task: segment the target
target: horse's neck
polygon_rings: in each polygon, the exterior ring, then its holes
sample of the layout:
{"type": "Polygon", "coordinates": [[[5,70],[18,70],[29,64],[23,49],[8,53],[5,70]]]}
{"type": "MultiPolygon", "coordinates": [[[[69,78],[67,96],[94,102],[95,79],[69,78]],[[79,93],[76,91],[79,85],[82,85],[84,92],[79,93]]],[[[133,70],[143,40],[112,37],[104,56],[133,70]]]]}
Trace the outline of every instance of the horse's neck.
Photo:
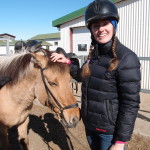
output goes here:
{"type": "Polygon", "coordinates": [[[8,126],[10,125],[11,126],[17,124],[15,123],[20,123],[24,121],[24,120],[28,115],[32,107],[35,95],[35,88],[36,78],[34,78],[34,75],[30,74],[28,77],[22,78],[22,80],[13,85],[8,86],[4,86],[0,91],[0,98],[1,96],[0,103],[1,101],[0,110],[0,115],[3,115],[3,119],[8,126]],[[7,110],[6,107],[3,106],[7,106],[7,110]],[[9,115],[10,117],[6,116],[9,115]]]}
{"type": "Polygon", "coordinates": [[[37,70],[33,70],[33,72],[24,78],[20,81],[18,81],[16,85],[13,86],[10,90],[12,97],[13,100],[17,103],[24,104],[21,106],[26,107],[30,107],[30,104],[31,106],[33,102],[35,97],[35,85],[37,78],[38,72],[37,70]]]}

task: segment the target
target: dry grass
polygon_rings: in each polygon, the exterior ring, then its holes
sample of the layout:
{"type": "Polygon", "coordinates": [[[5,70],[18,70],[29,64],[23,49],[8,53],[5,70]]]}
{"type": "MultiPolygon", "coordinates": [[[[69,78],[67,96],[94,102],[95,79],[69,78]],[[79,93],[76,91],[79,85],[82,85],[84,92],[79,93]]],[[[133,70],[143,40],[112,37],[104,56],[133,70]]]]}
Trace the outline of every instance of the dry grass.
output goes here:
{"type": "Polygon", "coordinates": [[[128,142],[127,146],[127,150],[150,150],[150,137],[143,136],[139,134],[134,134],[132,137],[130,142],[128,142]]]}

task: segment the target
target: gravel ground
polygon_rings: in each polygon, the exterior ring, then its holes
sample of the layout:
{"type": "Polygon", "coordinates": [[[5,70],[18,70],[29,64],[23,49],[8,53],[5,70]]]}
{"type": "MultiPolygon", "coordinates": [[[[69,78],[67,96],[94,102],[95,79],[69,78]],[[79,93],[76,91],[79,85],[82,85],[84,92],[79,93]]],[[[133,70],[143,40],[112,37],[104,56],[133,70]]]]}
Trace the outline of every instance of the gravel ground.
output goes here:
{"type": "MultiPolygon", "coordinates": [[[[64,128],[56,118],[49,108],[42,106],[41,106],[35,102],[33,106],[32,110],[30,114],[29,133],[29,146],[30,150],[69,150],[68,143],[67,145],[67,140],[64,128]]],[[[141,107],[139,111],[135,126],[134,133],[138,133],[142,135],[150,137],[150,94],[142,93],[141,94],[141,107]]],[[[72,144],[74,148],[74,150],[90,150],[85,136],[84,127],[81,119],[76,128],[73,128],[69,129],[69,130],[77,140],[76,140],[69,134],[70,139],[72,144]]],[[[80,105],[80,90],[76,93],[74,90],[74,94],[76,97],[80,105]]],[[[147,150],[149,149],[145,149],[143,150],[147,150]]]]}

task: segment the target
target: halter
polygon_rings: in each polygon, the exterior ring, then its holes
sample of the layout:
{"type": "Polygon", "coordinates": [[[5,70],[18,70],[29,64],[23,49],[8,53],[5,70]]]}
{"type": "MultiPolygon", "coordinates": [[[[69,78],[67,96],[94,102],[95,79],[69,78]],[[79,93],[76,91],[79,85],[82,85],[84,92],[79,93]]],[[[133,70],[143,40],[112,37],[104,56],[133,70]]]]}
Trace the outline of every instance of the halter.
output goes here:
{"type": "MultiPolygon", "coordinates": [[[[58,113],[62,114],[63,112],[63,110],[68,109],[74,108],[78,107],[78,103],[63,107],[62,106],[59,102],[54,96],[48,87],[46,83],[46,79],[44,77],[43,71],[47,69],[47,67],[39,69],[41,70],[41,75],[44,86],[48,97],[46,101],[48,104],[52,106],[53,110],[55,109],[53,108],[58,108],[60,112],[58,113]],[[57,106],[54,104],[50,97],[51,96],[57,105],[57,106]]],[[[69,133],[73,136],[73,138],[78,142],[85,148],[87,149],[88,148],[84,146],[78,139],[74,137],[62,121],[62,118],[61,120],[60,116],[57,115],[57,118],[58,116],[60,122],[64,128],[66,132],[67,142],[70,150],[73,150],[73,148],[71,144],[71,140],[70,140],[68,132],[69,133]]],[[[65,123],[67,123],[66,120],[65,121],[64,119],[65,123]]]]}
{"type": "Polygon", "coordinates": [[[58,108],[61,114],[63,111],[64,110],[78,107],[78,103],[63,107],[62,106],[59,102],[54,96],[46,84],[46,81],[44,77],[43,71],[47,69],[46,67],[44,68],[39,69],[41,70],[42,81],[43,81],[46,92],[48,97],[46,101],[48,104],[52,106],[53,110],[56,108],[58,108]],[[54,104],[50,97],[51,96],[57,105],[57,106],[54,104]]]}

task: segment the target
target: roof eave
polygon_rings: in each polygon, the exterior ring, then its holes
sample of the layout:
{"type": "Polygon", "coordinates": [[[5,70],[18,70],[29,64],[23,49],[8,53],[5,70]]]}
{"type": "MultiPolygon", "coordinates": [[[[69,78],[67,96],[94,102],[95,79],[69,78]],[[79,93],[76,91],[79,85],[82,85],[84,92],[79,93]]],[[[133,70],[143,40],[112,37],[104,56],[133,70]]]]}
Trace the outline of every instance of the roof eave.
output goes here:
{"type": "Polygon", "coordinates": [[[84,15],[84,10],[85,12],[86,7],[84,7],[80,9],[69,14],[57,19],[53,21],[52,22],[52,26],[55,27],[61,27],[59,26],[67,22],[76,18],[78,18],[84,15]]]}
{"type": "Polygon", "coordinates": [[[64,24],[73,20],[81,17],[85,15],[80,15],[82,16],[75,17],[71,19],[64,21],[63,22],[58,24],[59,25],[53,25],[52,23],[53,27],[57,27],[58,28],[63,24],[64,24]]]}

